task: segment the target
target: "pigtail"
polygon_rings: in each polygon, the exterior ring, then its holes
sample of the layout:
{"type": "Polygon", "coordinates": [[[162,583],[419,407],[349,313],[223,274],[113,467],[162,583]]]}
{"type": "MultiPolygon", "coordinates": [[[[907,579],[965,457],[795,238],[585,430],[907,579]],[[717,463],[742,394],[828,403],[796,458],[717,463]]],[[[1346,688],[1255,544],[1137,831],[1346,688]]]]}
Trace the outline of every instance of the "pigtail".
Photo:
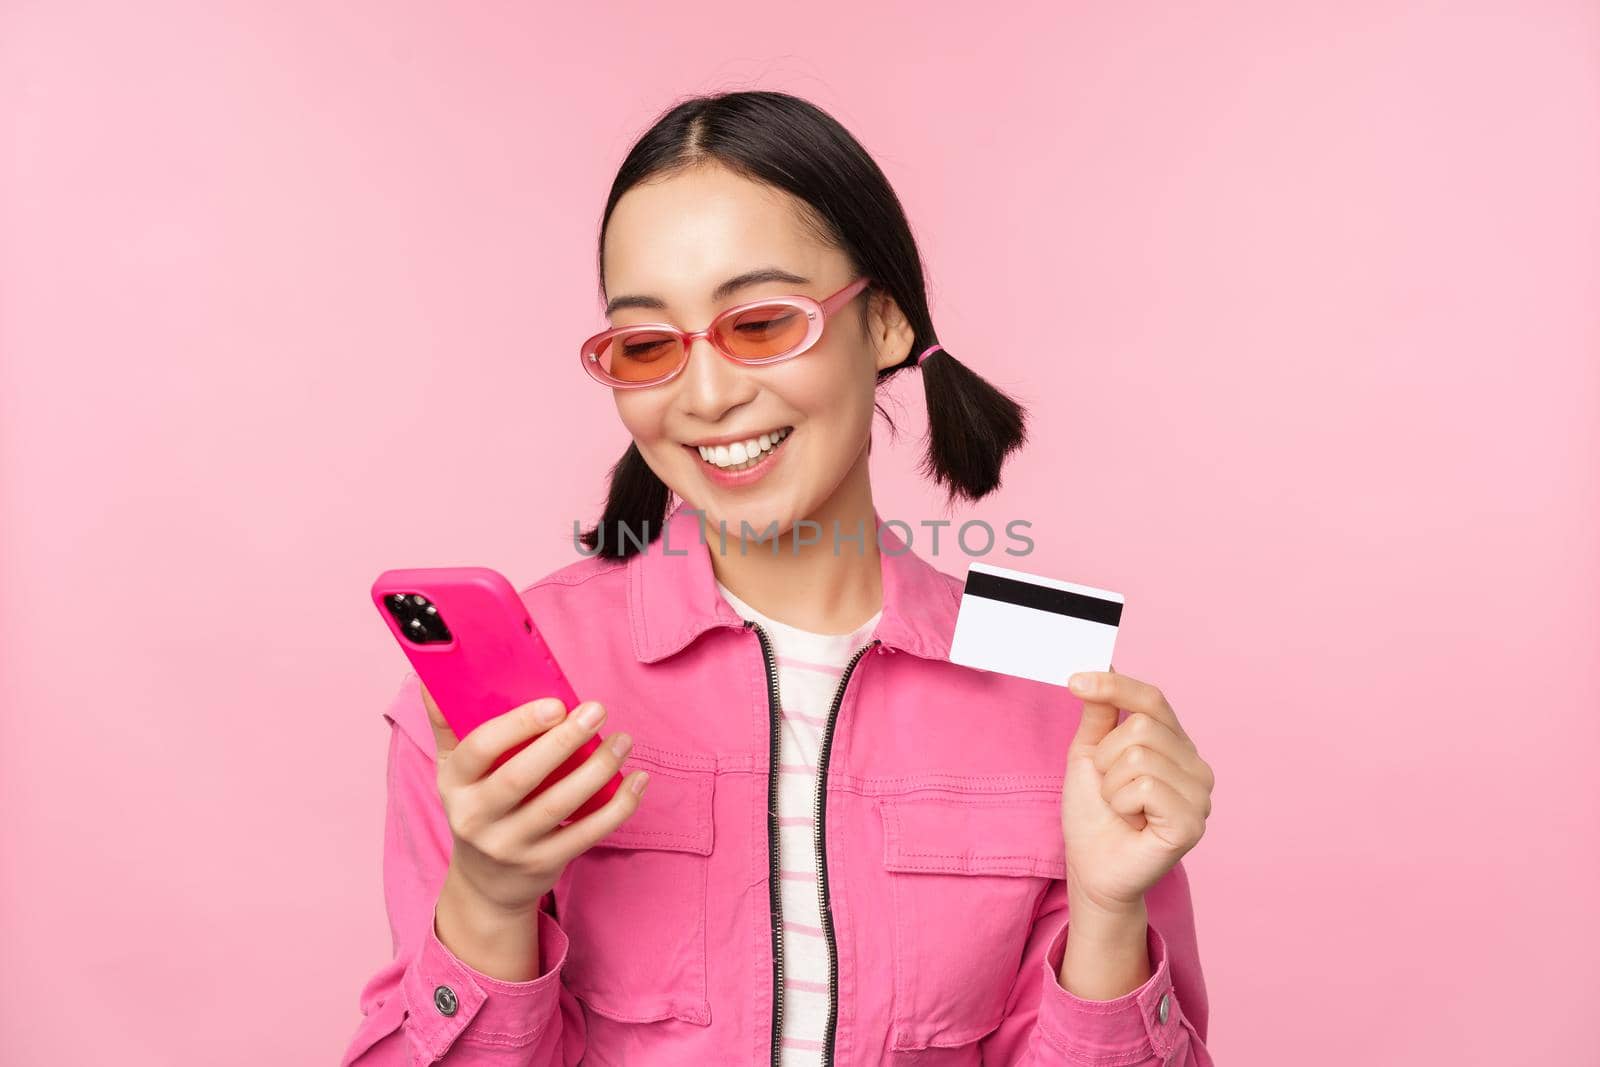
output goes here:
{"type": "Polygon", "coordinates": [[[929,427],[927,450],[918,467],[922,474],[947,488],[950,497],[961,496],[974,502],[999,488],[1003,466],[1008,456],[1027,441],[1026,410],[1007,394],[990,384],[941,347],[929,353],[916,367],[922,373],[929,427]]]}
{"type": "Polygon", "coordinates": [[[619,461],[611,468],[608,494],[603,514],[597,526],[583,532],[579,539],[589,553],[616,560],[622,560],[638,553],[661,533],[671,498],[670,490],[647,464],[634,442],[630,440],[629,446],[619,461]]]}

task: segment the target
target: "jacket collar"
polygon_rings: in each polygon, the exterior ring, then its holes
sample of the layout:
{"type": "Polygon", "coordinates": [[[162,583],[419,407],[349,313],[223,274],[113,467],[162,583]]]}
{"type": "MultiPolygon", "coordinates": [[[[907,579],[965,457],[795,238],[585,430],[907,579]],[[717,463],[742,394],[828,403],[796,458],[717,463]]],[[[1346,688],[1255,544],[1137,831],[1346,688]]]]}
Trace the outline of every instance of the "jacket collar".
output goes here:
{"type": "MultiPolygon", "coordinates": [[[[641,662],[652,663],[678,652],[706,630],[720,626],[744,627],[745,621],[717,590],[709,541],[718,535],[708,522],[702,539],[703,515],[680,502],[666,519],[662,535],[627,560],[629,612],[634,653],[641,662]]],[[[959,604],[958,583],[911,551],[892,526],[887,526],[874,508],[883,591],[883,614],[872,636],[888,647],[933,659],[947,660],[959,604]]]]}

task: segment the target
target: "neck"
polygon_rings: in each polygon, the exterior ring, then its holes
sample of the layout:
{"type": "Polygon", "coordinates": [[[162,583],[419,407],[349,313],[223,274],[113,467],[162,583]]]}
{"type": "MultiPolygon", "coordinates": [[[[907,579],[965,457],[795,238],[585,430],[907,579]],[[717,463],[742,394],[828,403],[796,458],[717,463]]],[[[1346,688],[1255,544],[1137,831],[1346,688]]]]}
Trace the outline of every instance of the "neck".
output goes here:
{"type": "Polygon", "coordinates": [[[881,568],[865,448],[858,461],[834,493],[818,509],[786,528],[779,519],[780,535],[762,542],[751,537],[741,553],[738,522],[729,520],[725,548],[715,516],[708,515],[705,533],[716,579],[756,610],[785,624],[815,632],[837,634],[854,630],[882,608],[881,568]]]}

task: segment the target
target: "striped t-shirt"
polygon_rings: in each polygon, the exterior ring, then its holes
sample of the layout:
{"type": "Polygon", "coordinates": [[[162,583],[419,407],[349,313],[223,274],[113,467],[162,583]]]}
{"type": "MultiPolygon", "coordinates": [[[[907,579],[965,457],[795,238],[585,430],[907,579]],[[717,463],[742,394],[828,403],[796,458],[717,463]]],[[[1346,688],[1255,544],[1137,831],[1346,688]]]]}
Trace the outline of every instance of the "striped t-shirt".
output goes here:
{"type": "Polygon", "coordinates": [[[719,591],[741,617],[756,621],[768,635],[777,667],[780,710],[778,796],[780,891],[784,964],[781,1060],[783,1067],[820,1064],[830,1001],[828,952],[822,925],[814,826],[818,766],[827,716],[847,662],[860,647],[867,644],[882,614],[881,610],[849,634],[819,634],[773,620],[739,599],[719,581],[719,591]]]}

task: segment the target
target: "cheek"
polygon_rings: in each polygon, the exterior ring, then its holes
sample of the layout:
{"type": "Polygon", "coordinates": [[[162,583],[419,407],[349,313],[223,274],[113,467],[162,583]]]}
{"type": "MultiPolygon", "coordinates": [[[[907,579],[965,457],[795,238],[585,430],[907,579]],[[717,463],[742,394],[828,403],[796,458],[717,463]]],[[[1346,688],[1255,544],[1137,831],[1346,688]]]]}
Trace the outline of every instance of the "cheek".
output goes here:
{"type": "Polygon", "coordinates": [[[791,365],[780,365],[772,369],[787,372],[773,377],[772,387],[788,409],[802,416],[806,422],[846,430],[869,419],[873,408],[875,376],[860,373],[859,366],[847,353],[818,353],[815,360],[808,361],[808,356],[803,356],[791,365]]]}
{"type": "Polygon", "coordinates": [[[853,378],[847,382],[836,382],[834,387],[818,397],[811,412],[819,423],[826,424],[832,433],[839,437],[842,445],[859,443],[859,439],[869,434],[874,416],[876,395],[871,381],[861,381],[853,378]]]}
{"type": "Polygon", "coordinates": [[[630,396],[624,392],[617,396],[616,405],[620,421],[649,466],[661,477],[674,483],[679,476],[677,464],[687,463],[690,456],[667,431],[668,421],[668,406],[648,390],[641,390],[630,396]]]}
{"type": "Polygon", "coordinates": [[[614,394],[618,415],[625,429],[643,447],[653,445],[664,438],[664,407],[653,397],[647,395],[645,390],[632,393],[620,392],[614,394]]]}

